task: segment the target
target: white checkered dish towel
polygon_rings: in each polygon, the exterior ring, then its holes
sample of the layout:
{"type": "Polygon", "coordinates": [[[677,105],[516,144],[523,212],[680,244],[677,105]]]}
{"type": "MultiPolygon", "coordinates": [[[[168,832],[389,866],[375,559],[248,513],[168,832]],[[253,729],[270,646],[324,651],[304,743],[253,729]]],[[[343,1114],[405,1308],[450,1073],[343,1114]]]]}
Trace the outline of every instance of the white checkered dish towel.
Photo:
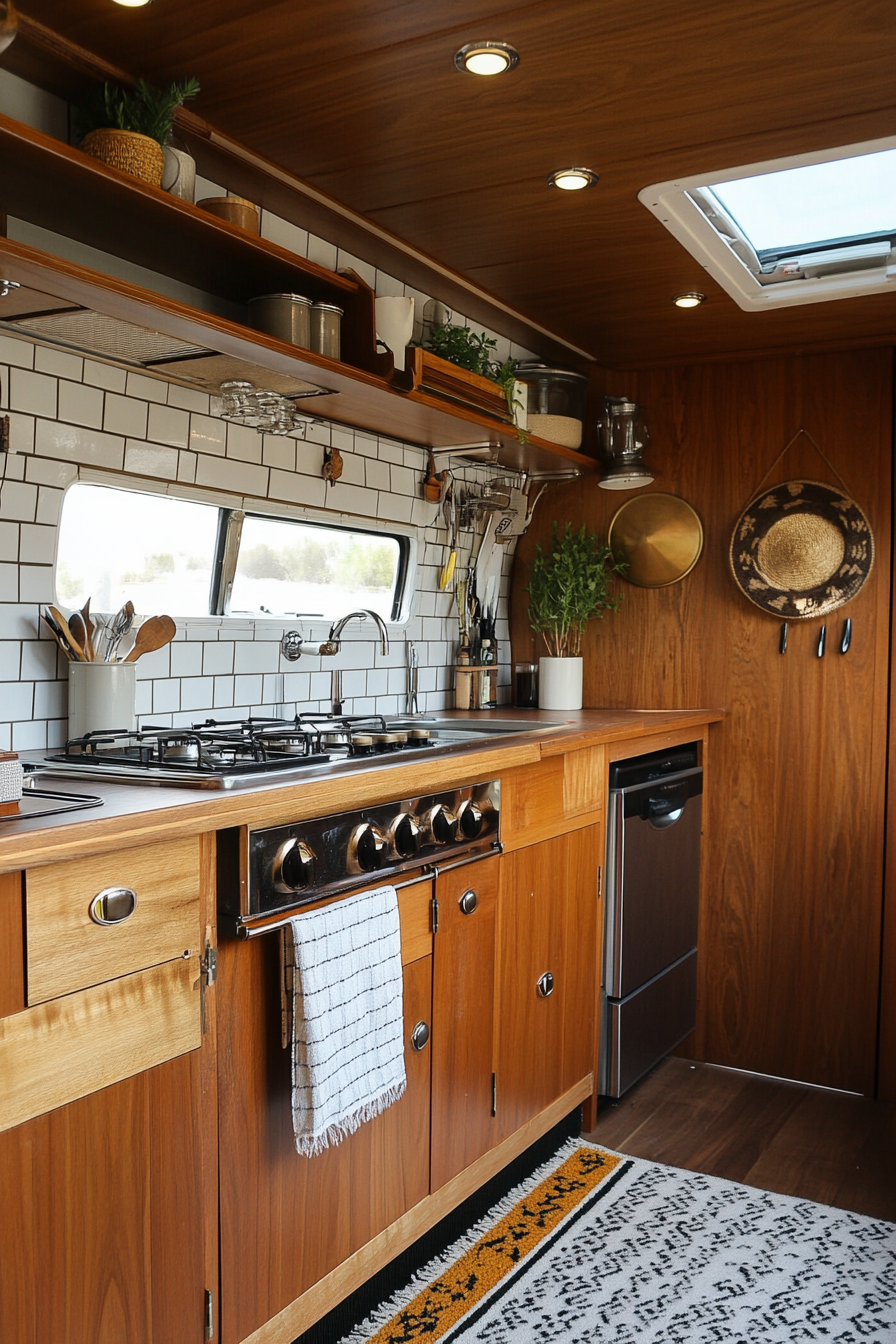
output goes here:
{"type": "Polygon", "coordinates": [[[399,1099],[405,1091],[402,964],[397,894],[393,886],[384,886],[293,917],[283,931],[282,948],[284,1017],[284,1044],[291,1052],[293,1122],[297,1152],[310,1157],[337,1143],[399,1099]]]}

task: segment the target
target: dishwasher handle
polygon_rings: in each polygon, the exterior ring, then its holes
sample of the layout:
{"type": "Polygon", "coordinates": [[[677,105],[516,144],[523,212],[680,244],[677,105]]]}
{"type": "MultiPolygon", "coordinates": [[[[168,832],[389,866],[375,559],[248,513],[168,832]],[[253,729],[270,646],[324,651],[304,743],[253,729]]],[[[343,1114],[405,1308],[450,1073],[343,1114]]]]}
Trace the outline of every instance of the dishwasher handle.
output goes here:
{"type": "Polygon", "coordinates": [[[686,781],[660,784],[642,797],[641,818],[660,828],[668,827],[674,825],[682,815],[690,793],[686,781]]]}

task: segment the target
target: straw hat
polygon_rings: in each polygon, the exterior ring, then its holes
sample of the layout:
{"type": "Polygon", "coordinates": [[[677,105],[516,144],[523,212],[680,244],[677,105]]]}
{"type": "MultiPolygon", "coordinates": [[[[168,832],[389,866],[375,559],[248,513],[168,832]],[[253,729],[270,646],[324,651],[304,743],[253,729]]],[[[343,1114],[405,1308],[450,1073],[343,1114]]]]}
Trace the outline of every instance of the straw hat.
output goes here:
{"type": "Polygon", "coordinates": [[[766,612],[791,620],[825,615],[855,598],[871,572],[874,556],[874,541],[868,521],[858,505],[834,487],[814,481],[789,481],[757,496],[743,512],[734,530],[730,550],[731,570],[740,589],[749,600],[766,612]]]}

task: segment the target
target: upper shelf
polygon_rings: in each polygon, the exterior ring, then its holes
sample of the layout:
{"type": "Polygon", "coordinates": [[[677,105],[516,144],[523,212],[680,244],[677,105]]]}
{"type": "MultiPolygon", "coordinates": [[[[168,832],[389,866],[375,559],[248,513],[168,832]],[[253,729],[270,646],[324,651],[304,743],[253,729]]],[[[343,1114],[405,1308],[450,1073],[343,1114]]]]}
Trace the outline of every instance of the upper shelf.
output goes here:
{"type": "MultiPolygon", "coordinates": [[[[344,306],[343,362],[334,361],[156,293],[18,243],[0,238],[5,277],[39,293],[29,312],[77,306],[144,330],[162,333],[187,346],[227,357],[226,373],[213,359],[201,365],[192,359],[152,369],[131,358],[117,360],[155,376],[215,391],[223,377],[272,375],[286,392],[291,384],[325,387],[328,393],[310,403],[315,415],[427,447],[493,443],[501,466],[540,473],[596,468],[592,458],[535,438],[521,446],[513,427],[486,412],[454,405],[427,391],[403,393],[390,386],[391,357],[375,353],[372,292],[356,277],[336,274],[261,238],[252,235],[9,118],[0,115],[0,202],[6,213],[240,305],[259,293],[295,291],[344,306]]],[[[0,322],[23,310],[11,297],[0,302],[0,322]]],[[[63,339],[35,330],[35,338],[62,345],[63,339]]],[[[81,344],[79,348],[104,359],[110,354],[81,344]]]]}

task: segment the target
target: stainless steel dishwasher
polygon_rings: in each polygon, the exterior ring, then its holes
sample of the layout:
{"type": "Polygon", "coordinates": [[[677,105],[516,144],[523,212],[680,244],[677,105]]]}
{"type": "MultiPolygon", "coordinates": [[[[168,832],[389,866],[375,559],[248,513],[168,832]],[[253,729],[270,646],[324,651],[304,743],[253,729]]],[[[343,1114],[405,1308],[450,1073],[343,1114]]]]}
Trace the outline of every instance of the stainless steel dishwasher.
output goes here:
{"type": "Polygon", "coordinates": [[[698,762],[697,744],[620,761],[611,765],[607,849],[606,931],[604,953],[599,1093],[618,1098],[694,1028],[696,1009],[696,961],[702,816],[703,771],[698,762]]]}

